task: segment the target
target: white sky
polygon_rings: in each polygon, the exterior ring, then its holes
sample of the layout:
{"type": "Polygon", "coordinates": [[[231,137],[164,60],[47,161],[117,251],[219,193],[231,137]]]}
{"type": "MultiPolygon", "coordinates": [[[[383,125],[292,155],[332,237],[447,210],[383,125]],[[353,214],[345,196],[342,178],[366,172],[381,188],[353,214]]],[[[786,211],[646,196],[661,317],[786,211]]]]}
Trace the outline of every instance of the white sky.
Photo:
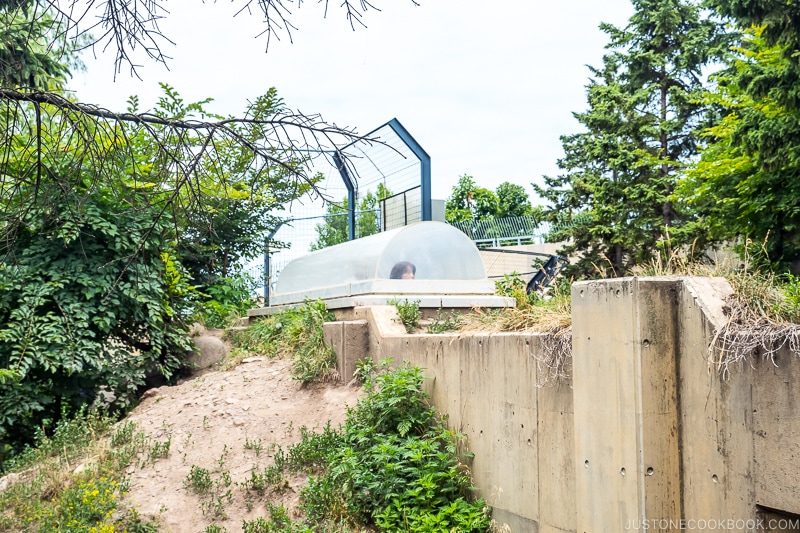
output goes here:
{"type": "Polygon", "coordinates": [[[579,0],[490,2],[483,0],[422,0],[418,8],[408,0],[383,1],[378,4],[382,11],[367,13],[367,27],[351,31],[338,2],[332,0],[326,20],[321,5],[307,0],[295,14],[294,44],[285,37],[264,53],[266,38],[256,36],[264,25],[258,15],[233,17],[234,3],[188,2],[173,7],[160,29],[177,45],[166,47],[170,71],[140,57],[142,82],[129,76],[125,70],[114,78],[112,53],[85,58],[87,73],[76,75],[71,85],[79,100],[123,112],[128,95],[139,94],[142,109],[149,109],[161,93],[158,82],[172,84],[187,102],[213,98],[208,110],[224,115],[241,115],[250,101],[274,85],[289,107],[305,113],[321,113],[325,120],[365,133],[396,117],[431,156],[433,198],[446,198],[462,173],[471,174],[478,184],[493,189],[503,181],[518,183],[533,197],[530,183],[557,172],[556,161],[562,154],[559,136],[581,128],[570,113],[586,109],[585,88],[589,74],[586,65],[599,66],[608,38],[597,29],[601,21],[624,27],[633,10],[627,0],[579,0]]]}

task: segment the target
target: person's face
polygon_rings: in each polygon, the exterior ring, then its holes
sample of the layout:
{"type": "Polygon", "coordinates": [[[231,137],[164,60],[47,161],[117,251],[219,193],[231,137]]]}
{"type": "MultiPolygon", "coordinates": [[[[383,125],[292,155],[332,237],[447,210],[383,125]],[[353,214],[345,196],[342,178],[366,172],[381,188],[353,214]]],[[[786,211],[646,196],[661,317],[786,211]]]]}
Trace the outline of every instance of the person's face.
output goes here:
{"type": "Polygon", "coordinates": [[[412,270],[408,269],[402,273],[400,279],[413,279],[416,277],[415,276],[412,270]]]}

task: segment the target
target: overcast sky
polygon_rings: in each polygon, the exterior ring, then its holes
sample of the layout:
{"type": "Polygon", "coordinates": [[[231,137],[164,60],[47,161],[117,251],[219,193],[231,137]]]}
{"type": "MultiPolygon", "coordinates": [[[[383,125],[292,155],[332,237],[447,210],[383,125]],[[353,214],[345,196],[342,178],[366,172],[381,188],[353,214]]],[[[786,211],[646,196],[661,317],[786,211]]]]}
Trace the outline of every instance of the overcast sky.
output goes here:
{"type": "Polygon", "coordinates": [[[172,8],[160,28],[176,45],[164,48],[170,57],[169,71],[140,57],[142,82],[122,71],[114,82],[113,55],[98,53],[98,59],[86,56],[87,73],[76,75],[71,85],[79,100],[122,112],[128,95],[139,94],[142,109],[148,109],[160,94],[159,81],[171,84],[188,102],[213,97],[209,110],[224,115],[241,115],[250,101],[274,85],[290,108],[307,113],[321,113],[324,119],[365,133],[396,117],[432,157],[433,197],[446,198],[462,173],[473,175],[477,183],[492,189],[505,180],[522,185],[532,195],[530,183],[557,172],[556,161],[562,154],[558,136],[580,130],[571,113],[586,109],[585,88],[589,74],[586,65],[599,66],[607,39],[597,28],[601,21],[624,27],[633,10],[627,0],[583,0],[488,2],[484,0],[421,0],[418,8],[409,0],[380,1],[381,12],[369,12],[365,19],[368,27],[352,31],[334,0],[324,20],[322,5],[307,0],[295,13],[293,43],[286,38],[271,43],[267,54],[265,37],[256,37],[264,25],[257,15],[240,14],[234,18],[235,5],[228,2],[185,2],[172,8]]]}

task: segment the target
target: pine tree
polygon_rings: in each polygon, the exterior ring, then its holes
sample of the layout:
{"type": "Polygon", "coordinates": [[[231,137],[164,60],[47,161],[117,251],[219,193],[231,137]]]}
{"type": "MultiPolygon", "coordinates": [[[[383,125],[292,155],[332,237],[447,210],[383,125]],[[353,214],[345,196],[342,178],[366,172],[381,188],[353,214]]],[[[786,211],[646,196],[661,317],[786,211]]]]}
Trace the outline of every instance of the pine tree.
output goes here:
{"type": "Polygon", "coordinates": [[[552,221],[563,222],[550,237],[554,240],[572,240],[561,252],[579,258],[570,270],[576,276],[623,275],[632,265],[644,263],[655,253],[657,240],[680,228],[688,214],[680,212],[673,203],[672,196],[679,169],[697,152],[697,128],[703,123],[705,107],[699,103],[704,78],[702,70],[724,51],[728,38],[720,22],[713,19],[696,4],[686,0],[633,0],[635,11],[624,30],[604,23],[600,28],[611,37],[602,68],[590,70],[594,78],[587,87],[588,111],[574,115],[587,131],[562,137],[565,156],[558,164],[566,173],[556,178],[545,177],[546,187],[533,187],[552,204],[548,214],[552,221]]]}

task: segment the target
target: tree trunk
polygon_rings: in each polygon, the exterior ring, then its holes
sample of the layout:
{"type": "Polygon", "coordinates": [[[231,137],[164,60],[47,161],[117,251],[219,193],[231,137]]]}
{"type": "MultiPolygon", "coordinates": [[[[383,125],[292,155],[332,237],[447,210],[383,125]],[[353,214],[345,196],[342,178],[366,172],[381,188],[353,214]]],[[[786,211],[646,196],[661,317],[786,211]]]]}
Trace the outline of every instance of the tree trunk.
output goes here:
{"type": "Polygon", "coordinates": [[[666,67],[662,65],[661,69],[660,108],[660,145],[661,151],[660,155],[662,162],[660,170],[661,177],[665,185],[665,198],[662,207],[662,217],[664,226],[669,228],[674,218],[673,206],[669,198],[673,192],[673,188],[672,184],[669,180],[669,166],[667,162],[668,154],[668,139],[665,127],[667,120],[668,89],[667,84],[666,67]]]}

